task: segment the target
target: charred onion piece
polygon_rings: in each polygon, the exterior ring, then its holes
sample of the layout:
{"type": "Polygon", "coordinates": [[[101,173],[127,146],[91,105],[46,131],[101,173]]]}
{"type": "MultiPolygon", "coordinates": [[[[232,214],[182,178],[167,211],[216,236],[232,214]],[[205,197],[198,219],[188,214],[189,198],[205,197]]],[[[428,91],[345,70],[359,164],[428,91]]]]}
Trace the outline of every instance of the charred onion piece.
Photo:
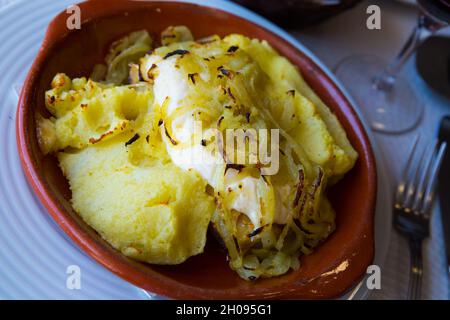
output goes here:
{"type": "Polygon", "coordinates": [[[239,252],[241,251],[240,248],[237,238],[233,235],[232,238],[233,236],[233,240],[237,250],[239,252]]]}
{"type": "Polygon", "coordinates": [[[293,205],[295,208],[298,204],[303,191],[304,183],[304,174],[303,170],[299,170],[299,182],[298,184],[296,193],[295,198],[293,204],[293,205]]]}
{"type": "Polygon", "coordinates": [[[136,141],[140,138],[139,134],[136,133],[132,138],[125,143],[125,147],[129,146],[130,145],[136,141]]]}
{"type": "Polygon", "coordinates": [[[248,233],[248,238],[251,238],[261,233],[265,227],[266,226],[262,226],[258,228],[253,231],[249,234],[248,233]]]}
{"type": "Polygon", "coordinates": [[[293,219],[294,222],[297,227],[304,233],[308,235],[311,235],[312,233],[304,228],[303,227],[300,222],[299,219],[295,219],[297,218],[293,219]]]}
{"type": "Polygon", "coordinates": [[[217,127],[220,127],[220,125],[224,118],[224,116],[221,116],[218,121],[217,123],[217,127]]]}
{"type": "Polygon", "coordinates": [[[165,134],[170,141],[173,145],[177,145],[179,143],[171,137],[168,131],[166,125],[165,127],[165,123],[164,126],[165,134]]]}
{"type": "Polygon", "coordinates": [[[172,56],[177,55],[184,55],[190,53],[188,50],[178,49],[176,50],[175,50],[166,54],[163,58],[164,59],[166,59],[172,56]]]}
{"type": "Polygon", "coordinates": [[[228,50],[226,51],[229,53],[235,52],[240,48],[237,46],[230,46],[228,50]]]}
{"type": "Polygon", "coordinates": [[[216,69],[222,73],[222,74],[230,79],[232,79],[234,76],[233,72],[230,70],[226,69],[222,66],[221,66],[216,69]]]}
{"type": "Polygon", "coordinates": [[[196,75],[197,77],[198,73],[194,73],[192,74],[188,74],[188,77],[194,85],[196,84],[195,77],[196,75]]]}
{"type": "Polygon", "coordinates": [[[314,181],[313,186],[313,191],[311,195],[313,197],[310,199],[314,199],[315,197],[315,195],[318,189],[322,183],[323,179],[323,172],[321,168],[319,168],[319,172],[316,180],[314,181]]]}

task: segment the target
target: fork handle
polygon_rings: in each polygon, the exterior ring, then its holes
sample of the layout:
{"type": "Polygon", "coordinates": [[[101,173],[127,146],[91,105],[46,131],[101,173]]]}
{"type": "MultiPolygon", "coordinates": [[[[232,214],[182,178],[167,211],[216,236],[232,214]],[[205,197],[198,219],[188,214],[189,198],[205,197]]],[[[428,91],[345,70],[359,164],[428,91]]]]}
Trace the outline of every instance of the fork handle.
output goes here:
{"type": "Polygon", "coordinates": [[[410,255],[411,262],[410,265],[410,274],[408,292],[407,296],[408,300],[417,300],[421,298],[422,272],[423,274],[422,251],[422,239],[412,238],[409,239],[410,255]]]}

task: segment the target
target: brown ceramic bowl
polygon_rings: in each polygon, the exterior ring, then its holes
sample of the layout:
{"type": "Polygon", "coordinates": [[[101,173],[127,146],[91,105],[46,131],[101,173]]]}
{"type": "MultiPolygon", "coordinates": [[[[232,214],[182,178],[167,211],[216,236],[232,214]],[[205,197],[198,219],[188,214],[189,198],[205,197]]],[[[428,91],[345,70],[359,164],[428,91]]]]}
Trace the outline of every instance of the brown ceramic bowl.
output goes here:
{"type": "Polygon", "coordinates": [[[376,172],[374,159],[368,138],[352,106],[329,77],[309,57],[282,38],[254,23],[229,13],[216,9],[187,3],[119,0],[91,0],[80,5],[82,14],[82,30],[69,31],[66,27],[67,12],[60,13],[50,24],[40,51],[29,72],[21,94],[17,114],[17,139],[22,165],[28,180],[37,195],[57,223],[82,249],[111,271],[126,280],[146,290],[172,298],[197,299],[330,298],[342,295],[360,280],[373,259],[374,249],[374,212],[376,193],[376,172]],[[308,83],[335,113],[344,127],[351,142],[359,154],[359,159],[354,169],[328,193],[337,212],[337,229],[313,254],[301,258],[301,266],[299,270],[280,277],[249,282],[242,280],[229,268],[223,253],[211,238],[208,243],[204,253],[176,266],[159,266],[137,262],[129,259],[114,249],[107,243],[75,213],[69,201],[71,193],[54,157],[44,157],[38,147],[35,124],[35,111],[46,114],[44,104],[44,92],[49,88],[52,77],[58,72],[65,72],[71,77],[89,75],[94,64],[101,62],[110,43],[132,31],[145,28],[152,33],[159,34],[167,25],[187,25],[197,38],[215,33],[222,36],[232,33],[238,33],[266,40],[281,53],[297,65],[308,83]],[[334,270],[339,266],[344,266],[349,264],[341,273],[334,270]]]}

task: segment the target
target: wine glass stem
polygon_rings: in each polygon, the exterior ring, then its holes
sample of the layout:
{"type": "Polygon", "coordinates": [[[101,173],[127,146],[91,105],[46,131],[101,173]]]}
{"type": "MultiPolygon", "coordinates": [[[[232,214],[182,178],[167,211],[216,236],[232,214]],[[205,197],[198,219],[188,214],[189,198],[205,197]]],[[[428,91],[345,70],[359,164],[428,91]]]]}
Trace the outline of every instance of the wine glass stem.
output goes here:
{"type": "Polygon", "coordinates": [[[412,33],[403,47],[397,56],[378,76],[374,78],[373,83],[375,88],[382,91],[389,92],[393,87],[395,83],[396,77],[406,62],[421,44],[423,39],[422,35],[426,25],[425,21],[426,17],[420,14],[417,24],[412,33]]]}

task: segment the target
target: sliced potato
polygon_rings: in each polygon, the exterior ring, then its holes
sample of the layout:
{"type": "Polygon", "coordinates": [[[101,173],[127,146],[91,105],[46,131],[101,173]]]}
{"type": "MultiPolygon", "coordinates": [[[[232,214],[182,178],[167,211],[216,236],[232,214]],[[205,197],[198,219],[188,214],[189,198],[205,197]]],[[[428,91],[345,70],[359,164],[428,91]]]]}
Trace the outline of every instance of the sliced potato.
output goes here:
{"type": "Polygon", "coordinates": [[[132,258],[152,263],[165,264],[176,264],[181,263],[191,256],[202,252],[205,244],[207,229],[215,206],[213,198],[204,193],[206,185],[198,176],[189,174],[169,163],[150,166],[134,166],[130,164],[126,144],[130,136],[122,135],[98,145],[86,148],[76,153],[59,153],[58,158],[64,174],[69,180],[73,196],[72,203],[74,208],[88,224],[92,226],[106,240],[116,248],[132,258]]]}

